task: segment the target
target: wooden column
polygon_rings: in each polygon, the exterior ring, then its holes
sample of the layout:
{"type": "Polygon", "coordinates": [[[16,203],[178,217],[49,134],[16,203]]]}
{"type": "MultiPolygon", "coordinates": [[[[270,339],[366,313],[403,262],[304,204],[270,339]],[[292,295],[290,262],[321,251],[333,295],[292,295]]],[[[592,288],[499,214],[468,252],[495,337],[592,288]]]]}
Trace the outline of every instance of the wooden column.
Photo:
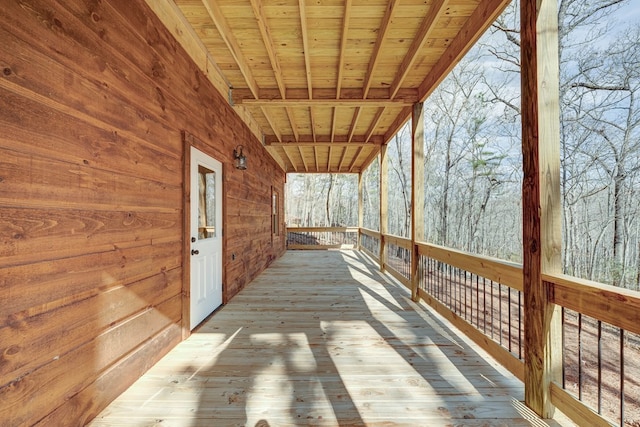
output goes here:
{"type": "Polygon", "coordinates": [[[412,243],[411,280],[411,284],[412,300],[417,302],[419,298],[418,293],[419,280],[420,272],[418,267],[419,259],[418,249],[416,242],[424,240],[424,112],[423,103],[417,103],[413,105],[412,116],[412,158],[411,163],[412,167],[411,200],[411,239],[412,243]]]}
{"type": "Polygon", "coordinates": [[[379,174],[380,180],[379,184],[380,196],[380,216],[379,220],[380,222],[379,226],[380,236],[380,249],[379,253],[380,265],[380,270],[385,271],[385,236],[388,231],[387,217],[388,201],[388,166],[386,158],[386,151],[387,147],[386,145],[382,145],[380,153],[380,163],[379,174]]]}
{"type": "Polygon", "coordinates": [[[358,173],[358,236],[357,247],[359,251],[361,248],[361,236],[362,238],[361,229],[363,228],[364,212],[363,189],[364,180],[363,177],[363,172],[358,173]]]}
{"type": "Polygon", "coordinates": [[[525,403],[543,418],[553,417],[554,408],[550,398],[550,382],[561,382],[561,370],[562,354],[560,309],[550,303],[549,290],[542,281],[542,273],[561,272],[561,229],[559,123],[559,83],[557,13],[557,0],[521,0],[522,119],[522,143],[524,176],[523,187],[523,246],[525,351],[525,403]]]}

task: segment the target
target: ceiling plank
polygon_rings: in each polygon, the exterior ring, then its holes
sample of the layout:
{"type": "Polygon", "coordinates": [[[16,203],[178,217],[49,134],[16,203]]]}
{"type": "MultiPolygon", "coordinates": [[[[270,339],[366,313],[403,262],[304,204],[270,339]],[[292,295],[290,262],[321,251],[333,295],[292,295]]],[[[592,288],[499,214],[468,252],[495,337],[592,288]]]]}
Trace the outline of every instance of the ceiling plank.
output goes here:
{"type": "Polygon", "coordinates": [[[394,98],[415,61],[418,53],[424,45],[429,35],[433,29],[434,24],[446,8],[448,0],[434,0],[427,14],[421,24],[414,38],[408,51],[399,67],[394,80],[390,88],[390,98],[394,98]]]}
{"type": "Polygon", "coordinates": [[[230,52],[239,68],[246,82],[254,97],[258,99],[259,93],[259,88],[255,79],[235,37],[224,16],[216,0],[202,0],[203,4],[230,52]]]}
{"type": "Polygon", "coordinates": [[[383,18],[379,27],[378,34],[365,76],[363,98],[367,98],[372,82],[372,78],[374,70],[378,62],[380,55],[383,42],[387,35],[388,30],[399,0],[391,0],[388,4],[383,18]]]}

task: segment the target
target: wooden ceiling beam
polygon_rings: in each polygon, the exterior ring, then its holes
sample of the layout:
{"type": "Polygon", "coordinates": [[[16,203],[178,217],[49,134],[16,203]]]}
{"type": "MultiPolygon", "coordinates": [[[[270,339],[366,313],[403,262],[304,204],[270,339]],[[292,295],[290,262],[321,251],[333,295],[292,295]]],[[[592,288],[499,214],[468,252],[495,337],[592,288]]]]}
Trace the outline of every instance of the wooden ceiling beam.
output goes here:
{"type": "MultiPolygon", "coordinates": [[[[261,0],[251,0],[254,15],[261,33],[263,43],[268,54],[272,69],[280,95],[282,99],[286,99],[286,87],[283,78],[281,65],[276,54],[276,50],[266,18],[261,0]]],[[[287,116],[294,134],[298,135],[297,125],[292,112],[287,106],[286,110],[287,116]]]]}
{"type": "Polygon", "coordinates": [[[351,8],[352,0],[346,0],[345,3],[343,17],[343,21],[339,57],[337,73],[336,90],[336,99],[339,99],[341,96],[342,78],[343,78],[344,66],[345,52],[347,43],[347,38],[349,26],[349,22],[351,13],[351,8]]]}
{"type": "Polygon", "coordinates": [[[329,146],[328,156],[327,165],[327,172],[331,173],[331,163],[332,151],[333,147],[331,146],[329,146]]]}
{"type": "Polygon", "coordinates": [[[216,0],[201,0],[209,15],[239,68],[253,96],[258,99],[259,93],[259,87],[241,50],[239,44],[227,22],[216,0]]]}
{"type": "Polygon", "coordinates": [[[296,141],[300,140],[299,139],[299,133],[298,131],[296,122],[293,113],[292,109],[288,106],[285,107],[287,108],[285,108],[290,125],[291,128],[296,141]]]}
{"type": "MultiPolygon", "coordinates": [[[[294,163],[289,154],[286,147],[282,147],[284,153],[287,159],[291,165],[291,167],[294,172],[298,172],[298,170],[295,163],[294,163]]],[[[286,171],[289,172],[289,170],[286,171]]]]}
{"type": "Polygon", "coordinates": [[[368,66],[363,87],[363,94],[362,99],[367,98],[372,82],[372,76],[379,59],[382,45],[387,35],[387,33],[397,5],[400,1],[396,0],[391,0],[388,4],[383,18],[379,27],[377,38],[373,50],[368,66]]]}
{"type": "Polygon", "coordinates": [[[316,171],[319,170],[319,166],[318,155],[317,147],[315,146],[313,147],[314,159],[315,167],[316,171]]]}
{"type": "Polygon", "coordinates": [[[338,148],[343,147],[376,147],[381,144],[370,143],[338,142],[276,142],[264,144],[268,147],[311,147],[315,148],[320,147],[334,147],[338,148]]]}
{"type": "Polygon", "coordinates": [[[358,145],[356,144],[373,145],[381,145],[385,141],[381,135],[372,135],[367,142],[365,139],[365,135],[355,135],[352,141],[349,141],[347,135],[338,135],[333,142],[325,135],[319,135],[318,140],[314,141],[311,135],[307,134],[304,135],[300,135],[298,140],[296,140],[294,135],[281,135],[282,140],[278,140],[274,135],[265,135],[264,141],[264,145],[275,145],[279,144],[288,145],[304,144],[308,145],[325,146],[347,144],[358,145]]]}
{"type": "Polygon", "coordinates": [[[258,106],[289,107],[337,107],[361,107],[365,106],[374,107],[402,107],[416,103],[403,99],[316,99],[289,99],[242,99],[237,105],[258,106]]]}
{"type": "Polygon", "coordinates": [[[346,139],[350,142],[352,141],[361,112],[362,108],[358,106],[355,111],[353,115],[349,130],[348,139],[346,139]]]}
{"type": "Polygon", "coordinates": [[[298,146],[298,151],[302,161],[305,172],[308,172],[309,170],[307,164],[305,160],[303,150],[302,152],[302,147],[298,146]]]}
{"type": "MultiPolygon", "coordinates": [[[[343,164],[347,153],[348,147],[346,144],[344,147],[343,145],[343,150],[341,156],[338,167],[338,171],[339,173],[342,169],[343,164]]],[[[362,149],[362,147],[358,147],[361,149],[362,149]]]]}
{"type": "Polygon", "coordinates": [[[255,17],[259,27],[264,45],[268,54],[276,82],[282,98],[286,98],[286,87],[283,78],[281,65],[276,54],[276,50],[266,18],[261,0],[251,0],[251,3],[255,17]]]}
{"type": "Polygon", "coordinates": [[[330,139],[332,141],[334,140],[336,127],[337,117],[338,107],[334,107],[333,110],[331,122],[330,139]]]}
{"type": "Polygon", "coordinates": [[[414,38],[408,51],[399,67],[393,82],[390,88],[390,98],[394,98],[415,61],[419,52],[422,48],[427,40],[436,22],[446,8],[448,0],[434,0],[427,14],[421,24],[414,38]]]}
{"type": "MultiPolygon", "coordinates": [[[[378,156],[380,152],[380,148],[376,148],[375,150],[371,152],[369,156],[361,163],[361,167],[360,172],[364,172],[369,166],[378,156]]],[[[354,165],[355,163],[355,158],[354,160],[354,165]]]]}
{"type": "Polygon", "coordinates": [[[365,135],[365,142],[368,142],[370,138],[371,138],[381,119],[385,111],[384,107],[380,108],[379,108],[366,134],[365,135]]]}
{"type": "Polygon", "coordinates": [[[305,0],[299,0],[299,6],[301,26],[301,32],[303,44],[303,49],[305,65],[307,83],[308,93],[308,98],[311,99],[313,98],[313,90],[312,79],[311,66],[310,53],[308,39],[308,32],[306,16],[306,11],[305,0]]]}
{"type": "Polygon", "coordinates": [[[282,141],[282,137],[280,132],[279,132],[278,128],[272,120],[265,107],[261,107],[261,111],[263,114],[274,134],[278,140],[278,141],[282,141]]]}
{"type": "MultiPolygon", "coordinates": [[[[365,99],[363,89],[359,88],[342,88],[340,91],[340,97],[336,96],[336,90],[329,88],[313,88],[313,100],[360,100],[365,99]]],[[[286,90],[286,97],[282,97],[278,88],[260,88],[259,94],[258,98],[264,100],[278,100],[282,99],[297,100],[309,100],[308,89],[297,87],[293,88],[289,87],[286,90]]],[[[393,100],[400,102],[401,99],[408,103],[412,103],[419,102],[419,93],[417,88],[403,88],[399,89],[393,100]]],[[[240,104],[246,101],[255,99],[251,91],[245,88],[234,88],[232,93],[234,104],[240,104]]],[[[369,89],[366,100],[389,100],[389,88],[374,88],[369,89]]]]}
{"type": "MultiPolygon", "coordinates": [[[[357,163],[357,161],[362,152],[364,147],[359,147],[350,165],[348,171],[352,173],[355,166],[357,163]]],[[[373,151],[377,153],[378,150],[375,150],[373,151]]]]}

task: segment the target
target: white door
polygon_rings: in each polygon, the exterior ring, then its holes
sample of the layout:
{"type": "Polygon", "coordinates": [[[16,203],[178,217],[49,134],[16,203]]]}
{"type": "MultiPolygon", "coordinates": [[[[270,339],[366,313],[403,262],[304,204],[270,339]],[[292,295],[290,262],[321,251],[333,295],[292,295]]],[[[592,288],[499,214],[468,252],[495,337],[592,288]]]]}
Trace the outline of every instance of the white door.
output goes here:
{"type": "Polygon", "coordinates": [[[190,253],[190,329],[192,329],[222,304],[222,167],[221,163],[191,146],[190,235],[191,248],[190,253]]]}

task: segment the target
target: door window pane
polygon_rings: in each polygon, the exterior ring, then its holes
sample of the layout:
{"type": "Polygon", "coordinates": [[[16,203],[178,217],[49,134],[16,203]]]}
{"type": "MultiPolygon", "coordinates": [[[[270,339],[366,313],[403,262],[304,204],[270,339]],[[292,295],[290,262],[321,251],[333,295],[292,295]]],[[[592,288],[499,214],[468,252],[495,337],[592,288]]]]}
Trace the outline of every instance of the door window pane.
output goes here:
{"type": "Polygon", "coordinates": [[[216,237],[215,222],[215,205],[216,201],[215,186],[215,172],[205,167],[200,165],[198,171],[198,239],[204,239],[216,237]]]}

